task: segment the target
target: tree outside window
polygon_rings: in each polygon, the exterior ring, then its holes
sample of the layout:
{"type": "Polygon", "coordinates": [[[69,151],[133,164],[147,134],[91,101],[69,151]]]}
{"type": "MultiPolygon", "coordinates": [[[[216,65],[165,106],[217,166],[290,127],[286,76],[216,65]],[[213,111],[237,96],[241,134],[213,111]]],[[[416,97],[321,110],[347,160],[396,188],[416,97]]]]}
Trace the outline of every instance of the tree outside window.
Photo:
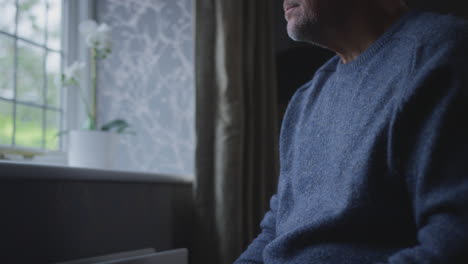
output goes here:
{"type": "Polygon", "coordinates": [[[57,135],[61,128],[63,109],[61,88],[55,80],[61,75],[61,63],[63,55],[61,48],[61,30],[62,0],[0,0],[0,52],[0,145],[4,146],[19,147],[48,150],[59,150],[61,146],[60,139],[57,135]]]}

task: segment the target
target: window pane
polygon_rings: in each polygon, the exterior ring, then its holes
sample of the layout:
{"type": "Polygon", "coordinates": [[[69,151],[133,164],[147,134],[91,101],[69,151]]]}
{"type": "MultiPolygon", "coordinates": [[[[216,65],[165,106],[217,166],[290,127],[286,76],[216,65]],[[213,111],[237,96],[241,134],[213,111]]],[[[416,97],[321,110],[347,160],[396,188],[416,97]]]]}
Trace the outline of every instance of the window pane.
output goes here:
{"type": "Polygon", "coordinates": [[[18,57],[17,80],[17,99],[21,101],[34,102],[39,104],[43,104],[44,73],[43,66],[44,50],[42,49],[18,40],[18,57]]]}
{"type": "Polygon", "coordinates": [[[15,29],[15,21],[16,11],[15,0],[0,0],[0,30],[13,34],[15,29]]]}
{"type": "Polygon", "coordinates": [[[42,124],[42,114],[43,110],[37,107],[33,107],[17,104],[16,127],[15,143],[19,146],[37,148],[41,148],[42,146],[43,133],[42,124]]]}
{"type": "Polygon", "coordinates": [[[13,103],[11,102],[0,100],[0,144],[3,145],[11,145],[12,143],[13,129],[13,103]]]}
{"type": "Polygon", "coordinates": [[[46,116],[47,116],[46,127],[46,148],[49,150],[58,150],[59,148],[59,138],[58,134],[60,131],[60,116],[61,118],[60,112],[54,111],[47,111],[46,116]]]}
{"type": "Polygon", "coordinates": [[[28,39],[40,44],[45,44],[45,39],[46,5],[45,0],[19,0],[19,6],[18,33],[17,31],[18,36],[28,39]]]}
{"type": "Polygon", "coordinates": [[[47,68],[47,104],[56,107],[60,107],[60,100],[61,96],[60,91],[61,91],[57,81],[60,76],[61,57],[59,53],[51,52],[47,54],[46,70],[47,68]]]}
{"type": "Polygon", "coordinates": [[[14,91],[13,85],[14,71],[14,39],[9,37],[0,35],[0,93],[0,97],[8,99],[12,99],[14,95],[13,91],[14,91]]]}
{"type": "Polygon", "coordinates": [[[47,45],[51,48],[57,50],[61,49],[61,16],[62,0],[49,0],[48,19],[48,41],[47,45]]]}

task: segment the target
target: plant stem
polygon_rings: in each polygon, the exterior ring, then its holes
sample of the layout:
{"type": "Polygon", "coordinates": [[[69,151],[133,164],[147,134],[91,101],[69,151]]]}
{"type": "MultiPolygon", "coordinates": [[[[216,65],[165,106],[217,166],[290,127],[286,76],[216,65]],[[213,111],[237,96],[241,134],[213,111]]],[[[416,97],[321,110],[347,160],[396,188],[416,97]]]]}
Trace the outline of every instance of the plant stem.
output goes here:
{"type": "Polygon", "coordinates": [[[78,91],[81,98],[85,106],[86,111],[88,118],[92,115],[91,113],[91,109],[88,103],[88,101],[84,95],[82,88],[78,85],[77,88],[78,86],[78,91]]]}
{"type": "Polygon", "coordinates": [[[96,47],[91,49],[92,54],[91,63],[91,68],[92,88],[92,99],[91,120],[90,129],[92,130],[96,130],[97,128],[97,51],[96,47]]]}

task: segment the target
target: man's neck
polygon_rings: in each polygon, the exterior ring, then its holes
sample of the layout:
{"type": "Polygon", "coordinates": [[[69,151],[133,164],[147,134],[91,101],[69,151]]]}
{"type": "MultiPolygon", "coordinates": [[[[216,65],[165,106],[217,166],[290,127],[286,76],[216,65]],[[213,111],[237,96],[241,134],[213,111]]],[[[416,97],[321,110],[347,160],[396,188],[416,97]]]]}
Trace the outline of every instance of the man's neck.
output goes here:
{"type": "Polygon", "coordinates": [[[329,40],[325,46],[335,52],[341,59],[342,63],[346,64],[354,60],[376,41],[381,36],[387,31],[389,27],[397,21],[402,15],[408,11],[407,6],[400,6],[392,9],[385,7],[376,7],[373,9],[359,10],[349,17],[348,23],[343,23],[341,27],[338,27],[334,30],[330,30],[327,39],[329,40]]]}

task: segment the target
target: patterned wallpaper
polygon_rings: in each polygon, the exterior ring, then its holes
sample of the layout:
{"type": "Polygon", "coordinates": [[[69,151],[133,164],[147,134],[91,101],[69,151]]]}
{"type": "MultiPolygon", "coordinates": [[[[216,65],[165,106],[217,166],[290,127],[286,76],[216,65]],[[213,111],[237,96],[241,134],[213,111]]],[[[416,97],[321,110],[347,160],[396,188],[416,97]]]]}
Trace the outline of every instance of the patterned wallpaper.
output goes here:
{"type": "Polygon", "coordinates": [[[193,177],[195,133],[194,128],[194,98],[192,10],[191,0],[98,0],[96,5],[98,22],[109,24],[112,28],[112,34],[114,42],[113,51],[109,58],[101,62],[98,68],[98,116],[100,124],[119,117],[129,121],[137,135],[124,135],[118,147],[115,169],[180,175],[189,178],[193,177]]]}

